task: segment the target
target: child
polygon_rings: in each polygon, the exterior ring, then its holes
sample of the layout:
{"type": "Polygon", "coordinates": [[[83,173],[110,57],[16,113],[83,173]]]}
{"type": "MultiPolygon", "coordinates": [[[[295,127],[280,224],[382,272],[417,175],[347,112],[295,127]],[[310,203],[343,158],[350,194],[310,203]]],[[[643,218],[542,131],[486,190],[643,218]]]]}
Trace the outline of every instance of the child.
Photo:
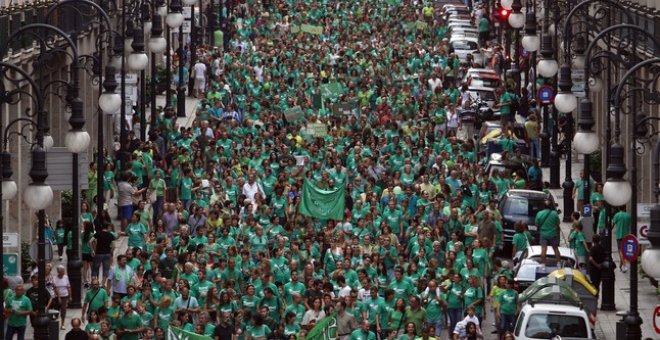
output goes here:
{"type": "Polygon", "coordinates": [[[586,261],[588,252],[588,248],[583,231],[582,232],[583,227],[580,221],[580,213],[575,211],[572,215],[573,227],[569,235],[569,247],[574,250],[577,258],[579,269],[586,269],[586,261]]]}

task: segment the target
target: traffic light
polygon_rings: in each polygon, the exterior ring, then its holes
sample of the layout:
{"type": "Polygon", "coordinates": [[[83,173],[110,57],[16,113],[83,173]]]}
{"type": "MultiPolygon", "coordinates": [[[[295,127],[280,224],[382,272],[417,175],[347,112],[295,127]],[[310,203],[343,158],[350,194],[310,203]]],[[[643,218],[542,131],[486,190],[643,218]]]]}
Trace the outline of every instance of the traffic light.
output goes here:
{"type": "Polygon", "coordinates": [[[507,22],[508,24],[508,20],[510,13],[510,11],[504,8],[500,8],[499,13],[499,18],[501,22],[507,22]]]}

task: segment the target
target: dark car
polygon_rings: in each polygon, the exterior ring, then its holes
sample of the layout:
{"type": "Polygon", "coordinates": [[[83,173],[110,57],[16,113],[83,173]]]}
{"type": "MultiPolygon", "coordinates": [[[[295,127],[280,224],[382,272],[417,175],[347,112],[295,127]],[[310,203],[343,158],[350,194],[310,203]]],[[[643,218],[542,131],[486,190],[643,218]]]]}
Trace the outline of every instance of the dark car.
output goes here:
{"type": "Polygon", "coordinates": [[[557,207],[554,198],[551,194],[540,191],[513,189],[509,189],[499,201],[498,209],[502,216],[502,224],[504,235],[505,246],[510,246],[513,236],[515,233],[514,226],[516,222],[521,221],[527,224],[529,230],[538,244],[539,238],[539,230],[535,223],[535,218],[537,213],[545,208],[544,200],[549,199],[553,207],[557,207]]]}

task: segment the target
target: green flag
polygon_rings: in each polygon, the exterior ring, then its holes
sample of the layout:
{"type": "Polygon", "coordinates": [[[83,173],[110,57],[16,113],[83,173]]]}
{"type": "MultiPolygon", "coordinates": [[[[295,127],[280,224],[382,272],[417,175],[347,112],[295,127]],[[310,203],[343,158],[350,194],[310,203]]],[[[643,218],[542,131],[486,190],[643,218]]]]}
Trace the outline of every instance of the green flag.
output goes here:
{"type": "Polygon", "coordinates": [[[334,314],[333,314],[319,321],[310,331],[305,338],[307,340],[333,340],[338,339],[337,332],[337,322],[336,318],[334,314]]]}
{"type": "Polygon", "coordinates": [[[316,187],[307,179],[305,179],[303,187],[301,205],[300,203],[299,210],[301,214],[321,219],[331,219],[339,221],[343,220],[345,205],[345,197],[344,186],[343,184],[339,187],[333,190],[324,190],[316,187]]]}
{"type": "Polygon", "coordinates": [[[185,331],[180,328],[169,326],[166,340],[211,340],[212,338],[204,335],[196,334],[191,332],[185,331]]]}

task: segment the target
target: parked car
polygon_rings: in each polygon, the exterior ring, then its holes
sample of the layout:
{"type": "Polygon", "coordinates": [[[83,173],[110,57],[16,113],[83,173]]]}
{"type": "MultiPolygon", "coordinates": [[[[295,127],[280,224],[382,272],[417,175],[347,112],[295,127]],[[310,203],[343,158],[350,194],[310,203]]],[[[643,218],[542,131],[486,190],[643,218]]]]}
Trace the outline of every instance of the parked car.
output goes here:
{"type": "Polygon", "coordinates": [[[518,316],[514,330],[514,335],[517,340],[546,339],[594,339],[594,334],[589,322],[588,316],[576,293],[569,287],[554,285],[542,289],[538,291],[524,303],[518,316]]]}
{"type": "Polygon", "coordinates": [[[539,242],[539,231],[535,221],[536,214],[545,208],[545,199],[550,200],[552,206],[557,207],[554,198],[551,194],[540,191],[517,189],[510,189],[499,199],[498,208],[502,216],[503,240],[506,246],[510,246],[512,238],[515,233],[514,226],[516,222],[521,221],[526,224],[535,241],[539,242]]]}
{"type": "Polygon", "coordinates": [[[459,40],[456,40],[450,43],[451,49],[458,57],[460,62],[466,62],[468,54],[472,55],[474,64],[479,65],[483,65],[483,55],[481,52],[478,40],[478,38],[470,37],[465,37],[459,40]]]}
{"type": "MultiPolygon", "coordinates": [[[[498,122],[493,124],[498,124],[498,128],[492,130],[482,137],[479,142],[478,151],[479,152],[485,151],[488,156],[494,153],[501,153],[502,149],[500,145],[497,144],[497,141],[502,138],[501,124],[500,126],[498,122]]],[[[517,123],[512,125],[513,138],[516,142],[516,148],[521,150],[521,154],[528,154],[528,139],[527,132],[523,124],[517,123]]]]}
{"type": "Polygon", "coordinates": [[[558,264],[555,257],[553,248],[548,246],[546,257],[546,264],[541,264],[541,246],[535,245],[522,250],[518,255],[513,257],[514,267],[513,272],[516,289],[521,292],[534,284],[537,280],[546,276],[553,272],[558,268],[569,268],[574,269],[577,265],[577,259],[573,249],[566,247],[559,247],[560,255],[562,263],[558,264]]]}
{"type": "Polygon", "coordinates": [[[450,16],[459,15],[471,16],[472,14],[469,8],[466,6],[462,4],[446,4],[441,8],[440,15],[447,20],[450,16]]]}
{"type": "Polygon", "coordinates": [[[496,74],[488,73],[473,73],[468,76],[466,80],[466,84],[470,87],[478,87],[493,90],[493,101],[495,96],[494,91],[501,85],[501,80],[496,74]]]}

